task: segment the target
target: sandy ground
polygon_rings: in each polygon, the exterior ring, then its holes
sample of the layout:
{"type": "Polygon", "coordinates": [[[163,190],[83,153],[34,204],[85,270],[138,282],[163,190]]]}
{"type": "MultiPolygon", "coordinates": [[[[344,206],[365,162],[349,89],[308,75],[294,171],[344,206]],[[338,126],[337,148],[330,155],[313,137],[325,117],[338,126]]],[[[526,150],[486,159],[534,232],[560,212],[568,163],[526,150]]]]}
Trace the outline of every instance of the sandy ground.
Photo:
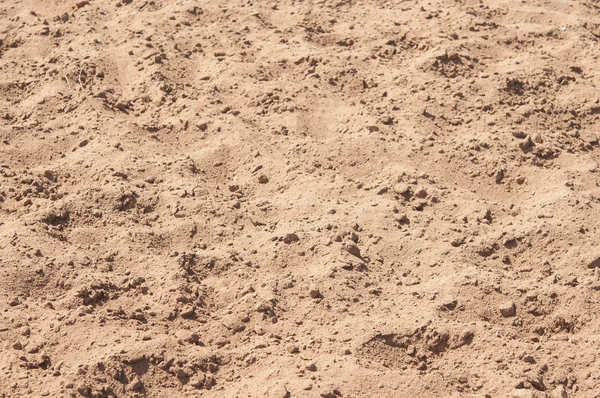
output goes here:
{"type": "Polygon", "coordinates": [[[596,0],[271,1],[115,0],[0,0],[0,397],[494,397],[600,397],[600,169],[600,3],[596,0]]]}

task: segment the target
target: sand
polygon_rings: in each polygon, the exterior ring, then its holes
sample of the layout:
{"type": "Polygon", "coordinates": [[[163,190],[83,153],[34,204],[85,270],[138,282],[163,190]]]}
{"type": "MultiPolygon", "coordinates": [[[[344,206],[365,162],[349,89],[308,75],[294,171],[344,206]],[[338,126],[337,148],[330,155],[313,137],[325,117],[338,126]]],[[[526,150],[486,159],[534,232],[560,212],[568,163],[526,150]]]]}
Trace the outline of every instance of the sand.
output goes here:
{"type": "Polygon", "coordinates": [[[271,1],[115,0],[0,0],[0,397],[495,397],[597,397],[600,390],[600,319],[600,168],[600,3],[596,0],[271,1]]]}

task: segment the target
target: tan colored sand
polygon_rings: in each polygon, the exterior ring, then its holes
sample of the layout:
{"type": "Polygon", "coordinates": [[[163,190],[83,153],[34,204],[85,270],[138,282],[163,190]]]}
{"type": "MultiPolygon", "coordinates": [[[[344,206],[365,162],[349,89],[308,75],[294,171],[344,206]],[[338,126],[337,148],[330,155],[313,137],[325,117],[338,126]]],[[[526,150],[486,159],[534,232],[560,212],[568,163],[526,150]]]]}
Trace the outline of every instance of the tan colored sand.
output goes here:
{"type": "Polygon", "coordinates": [[[600,388],[598,353],[600,320],[600,192],[598,136],[600,132],[600,4],[594,0],[283,1],[101,0],[0,0],[0,397],[425,397],[596,397],[600,388]]]}

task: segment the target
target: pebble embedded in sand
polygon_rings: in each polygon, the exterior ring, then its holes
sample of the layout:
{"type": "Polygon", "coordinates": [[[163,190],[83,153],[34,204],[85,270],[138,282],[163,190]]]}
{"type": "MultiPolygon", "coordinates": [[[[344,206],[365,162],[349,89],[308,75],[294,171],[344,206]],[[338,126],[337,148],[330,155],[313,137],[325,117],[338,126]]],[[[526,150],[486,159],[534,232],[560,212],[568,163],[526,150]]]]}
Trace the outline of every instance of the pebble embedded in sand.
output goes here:
{"type": "Polygon", "coordinates": [[[293,233],[289,233],[284,236],[283,241],[285,244],[289,244],[300,241],[300,239],[297,234],[293,233]]]}
{"type": "Polygon", "coordinates": [[[383,116],[379,119],[382,124],[387,125],[393,125],[393,121],[392,117],[391,117],[387,115],[385,116],[383,116]]]}
{"type": "Polygon", "coordinates": [[[398,194],[402,196],[406,199],[410,198],[410,197],[412,193],[411,189],[408,184],[404,183],[399,183],[394,187],[394,191],[398,194]]]}
{"type": "Polygon", "coordinates": [[[183,307],[180,313],[181,316],[185,318],[192,317],[195,313],[194,307],[190,305],[187,305],[183,307]]]}
{"type": "Polygon", "coordinates": [[[311,298],[315,299],[323,297],[318,287],[314,286],[312,286],[309,290],[309,294],[311,298]]]}
{"type": "Polygon", "coordinates": [[[355,256],[360,258],[361,256],[361,252],[357,245],[353,244],[346,244],[344,248],[348,253],[355,256]]]}
{"type": "Polygon", "coordinates": [[[319,394],[320,398],[338,398],[343,396],[341,392],[336,388],[323,388],[319,394]]]}
{"type": "Polygon", "coordinates": [[[306,369],[312,372],[316,372],[318,370],[317,366],[315,362],[311,362],[305,366],[306,369]]]}
{"type": "Polygon", "coordinates": [[[127,389],[130,391],[140,391],[144,388],[144,384],[142,384],[142,381],[137,377],[136,377],[127,385],[127,389]]]}
{"type": "Polygon", "coordinates": [[[500,312],[503,317],[511,317],[515,315],[516,313],[516,304],[513,302],[508,301],[502,304],[498,307],[500,312]]]}
{"type": "Polygon", "coordinates": [[[175,335],[177,339],[180,344],[186,343],[198,345],[200,344],[200,338],[198,334],[190,331],[189,330],[185,330],[181,329],[183,330],[178,330],[175,334],[175,335]]]}
{"type": "Polygon", "coordinates": [[[91,396],[92,388],[86,384],[82,383],[80,383],[77,387],[76,389],[79,394],[85,397],[87,397],[91,396]]]}
{"type": "Polygon", "coordinates": [[[591,269],[595,268],[600,267],[600,255],[594,255],[590,257],[590,258],[587,262],[587,268],[591,269]]]}
{"type": "Polygon", "coordinates": [[[528,135],[523,142],[522,140],[519,144],[519,148],[520,147],[522,151],[527,152],[535,145],[531,139],[530,135],[529,137],[528,135]]]}
{"type": "Polygon", "coordinates": [[[19,299],[17,298],[13,298],[8,301],[8,305],[12,307],[19,305],[21,303],[19,299]]]}
{"type": "Polygon", "coordinates": [[[458,247],[465,243],[465,238],[463,237],[457,237],[451,241],[451,245],[454,247],[458,247]]]}
{"type": "Polygon", "coordinates": [[[504,178],[505,176],[505,170],[503,169],[498,169],[495,174],[495,182],[498,184],[500,184],[504,178]]]}

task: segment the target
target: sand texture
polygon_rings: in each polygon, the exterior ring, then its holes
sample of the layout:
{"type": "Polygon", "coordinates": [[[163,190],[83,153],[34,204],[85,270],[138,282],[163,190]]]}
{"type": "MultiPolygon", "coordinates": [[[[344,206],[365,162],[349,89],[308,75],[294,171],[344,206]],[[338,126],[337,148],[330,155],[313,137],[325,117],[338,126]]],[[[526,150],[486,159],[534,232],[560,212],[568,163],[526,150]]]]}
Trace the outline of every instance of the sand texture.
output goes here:
{"type": "Polygon", "coordinates": [[[600,2],[596,0],[210,0],[0,0],[0,397],[222,397],[313,398],[414,397],[543,398],[600,397],[600,2]]]}

